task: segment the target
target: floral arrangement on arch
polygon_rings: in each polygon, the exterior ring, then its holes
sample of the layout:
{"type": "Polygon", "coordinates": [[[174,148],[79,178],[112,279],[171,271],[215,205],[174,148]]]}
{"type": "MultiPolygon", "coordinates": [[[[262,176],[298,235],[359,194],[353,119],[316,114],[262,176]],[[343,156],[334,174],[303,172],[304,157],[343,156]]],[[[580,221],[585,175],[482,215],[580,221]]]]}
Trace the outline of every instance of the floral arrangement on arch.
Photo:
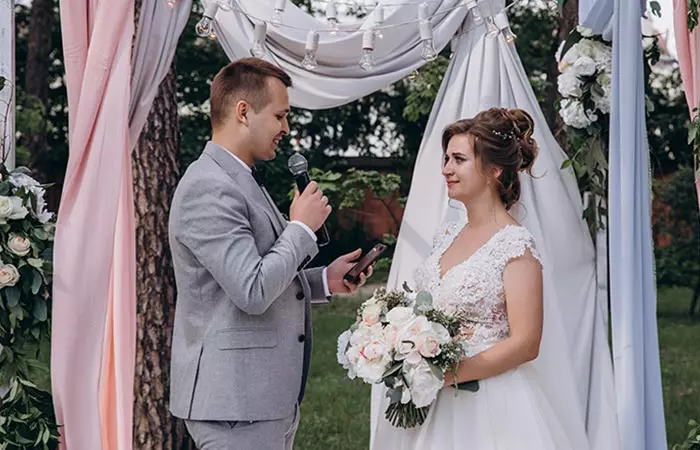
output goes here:
{"type": "Polygon", "coordinates": [[[20,168],[10,171],[0,163],[0,386],[7,389],[0,408],[0,448],[30,448],[53,449],[58,445],[58,426],[55,421],[50,393],[31,380],[38,376],[48,379],[48,370],[41,361],[37,360],[39,353],[46,350],[50,337],[50,293],[54,231],[53,214],[47,210],[45,200],[45,188],[30,176],[28,169],[20,168]]]}
{"type": "Polygon", "coordinates": [[[593,35],[591,30],[579,26],[562,44],[556,56],[560,73],[558,80],[558,91],[563,97],[560,104],[560,114],[565,124],[576,129],[585,129],[597,123],[600,117],[610,114],[610,102],[612,62],[612,50],[610,44],[598,36],[593,35]]]}
{"type": "Polygon", "coordinates": [[[572,167],[583,189],[591,195],[591,200],[584,211],[584,217],[588,222],[592,232],[604,228],[607,214],[607,197],[608,147],[610,103],[612,80],[612,51],[611,44],[598,35],[594,35],[590,29],[578,26],[561,45],[556,55],[560,74],[558,78],[558,90],[561,96],[559,113],[566,127],[570,146],[570,158],[563,162],[562,169],[572,167]]]}

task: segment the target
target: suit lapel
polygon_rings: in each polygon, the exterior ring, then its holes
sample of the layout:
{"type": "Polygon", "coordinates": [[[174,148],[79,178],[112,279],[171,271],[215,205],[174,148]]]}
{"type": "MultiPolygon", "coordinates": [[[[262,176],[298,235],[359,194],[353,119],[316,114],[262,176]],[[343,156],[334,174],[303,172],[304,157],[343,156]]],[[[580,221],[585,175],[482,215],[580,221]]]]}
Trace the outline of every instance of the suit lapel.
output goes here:
{"type": "Polygon", "coordinates": [[[214,143],[208,142],[205,148],[204,153],[213,159],[236,183],[248,199],[259,205],[268,217],[277,237],[282,234],[286,225],[281,221],[279,212],[267,193],[254,179],[251,173],[247,170],[229,154],[227,150],[214,143]]]}

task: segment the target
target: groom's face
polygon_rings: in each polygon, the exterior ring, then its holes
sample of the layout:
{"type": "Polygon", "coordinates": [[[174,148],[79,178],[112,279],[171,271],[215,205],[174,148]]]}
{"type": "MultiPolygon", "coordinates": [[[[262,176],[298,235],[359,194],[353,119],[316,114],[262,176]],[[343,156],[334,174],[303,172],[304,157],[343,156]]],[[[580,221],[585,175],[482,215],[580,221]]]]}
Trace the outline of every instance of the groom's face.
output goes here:
{"type": "Polygon", "coordinates": [[[248,118],[248,132],[254,159],[260,161],[266,161],[274,159],[276,155],[276,149],[281,139],[290,133],[287,119],[290,109],[287,87],[278,78],[268,77],[266,81],[268,103],[257,111],[251,109],[248,118]]]}

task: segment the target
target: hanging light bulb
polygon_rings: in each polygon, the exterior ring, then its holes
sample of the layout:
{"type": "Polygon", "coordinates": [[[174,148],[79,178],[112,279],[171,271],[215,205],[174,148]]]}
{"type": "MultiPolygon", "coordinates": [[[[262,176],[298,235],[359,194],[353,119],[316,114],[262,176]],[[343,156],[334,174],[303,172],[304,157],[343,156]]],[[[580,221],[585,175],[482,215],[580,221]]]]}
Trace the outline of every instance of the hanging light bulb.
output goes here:
{"type": "Polygon", "coordinates": [[[220,9],[224,11],[229,11],[233,10],[234,7],[233,0],[218,0],[219,6],[220,9]]]}
{"type": "Polygon", "coordinates": [[[283,22],[283,15],[285,8],[286,4],[286,0],[276,0],[273,14],[271,18],[270,23],[274,26],[280,26],[283,22]]]}
{"type": "Polygon", "coordinates": [[[514,41],[517,36],[513,33],[506,15],[503,10],[494,16],[494,22],[495,24],[503,35],[506,42],[510,43],[514,42],[514,41]]]}
{"type": "Polygon", "coordinates": [[[196,34],[201,37],[206,37],[210,39],[215,39],[216,37],[213,28],[213,19],[216,15],[219,8],[219,5],[217,1],[210,1],[207,5],[204,12],[203,16],[200,20],[195,27],[196,34]]]}
{"type": "Polygon", "coordinates": [[[378,4],[373,12],[375,26],[374,31],[375,37],[378,39],[383,39],[383,35],[381,27],[384,22],[384,10],[382,5],[378,4]]]}
{"type": "Polygon", "coordinates": [[[558,2],[555,0],[548,0],[547,3],[548,8],[552,11],[557,11],[559,8],[558,2]]]}
{"type": "Polygon", "coordinates": [[[255,24],[253,44],[250,50],[252,56],[258,58],[262,58],[266,52],[265,45],[267,26],[265,22],[260,22],[255,24]]]}
{"type": "Polygon", "coordinates": [[[496,25],[492,16],[487,16],[485,19],[487,31],[487,37],[494,38],[500,34],[500,30],[496,25]]]}
{"type": "Polygon", "coordinates": [[[471,14],[474,24],[482,24],[483,20],[476,0],[466,0],[465,5],[466,5],[468,14],[471,14]]]}
{"type": "Polygon", "coordinates": [[[429,7],[427,3],[422,3],[419,7],[419,29],[422,48],[421,53],[421,57],[426,61],[432,61],[437,58],[438,54],[433,44],[433,31],[430,22],[428,9],[429,7]]]}
{"type": "Polygon", "coordinates": [[[328,1],[326,12],[326,17],[331,36],[332,35],[336,35],[340,30],[338,26],[337,11],[336,7],[335,2],[331,0],[332,1],[328,1]]]}
{"type": "Polygon", "coordinates": [[[317,68],[318,64],[316,60],[316,52],[318,48],[319,38],[319,33],[311,29],[307,34],[306,42],[305,47],[305,56],[301,63],[304,68],[311,71],[317,68]]]}
{"type": "Polygon", "coordinates": [[[374,34],[372,30],[367,30],[363,33],[362,46],[363,54],[359,62],[360,67],[365,71],[369,71],[373,69],[375,65],[375,60],[373,55],[374,45],[374,34]]]}

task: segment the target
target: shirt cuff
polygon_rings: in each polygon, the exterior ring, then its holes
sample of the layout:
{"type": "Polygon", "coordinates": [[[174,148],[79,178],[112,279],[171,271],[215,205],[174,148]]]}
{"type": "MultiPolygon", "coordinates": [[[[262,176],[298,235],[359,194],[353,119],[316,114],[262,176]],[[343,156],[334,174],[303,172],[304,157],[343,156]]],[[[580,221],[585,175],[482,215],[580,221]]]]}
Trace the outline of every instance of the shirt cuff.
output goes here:
{"type": "Polygon", "coordinates": [[[324,292],[326,296],[327,297],[331,297],[332,293],[330,291],[328,286],[327,271],[327,267],[324,267],[322,273],[322,277],[324,292]]]}
{"type": "Polygon", "coordinates": [[[307,225],[302,222],[297,220],[294,220],[289,223],[291,224],[296,224],[300,226],[313,238],[314,242],[316,242],[317,238],[314,232],[307,225]]]}

